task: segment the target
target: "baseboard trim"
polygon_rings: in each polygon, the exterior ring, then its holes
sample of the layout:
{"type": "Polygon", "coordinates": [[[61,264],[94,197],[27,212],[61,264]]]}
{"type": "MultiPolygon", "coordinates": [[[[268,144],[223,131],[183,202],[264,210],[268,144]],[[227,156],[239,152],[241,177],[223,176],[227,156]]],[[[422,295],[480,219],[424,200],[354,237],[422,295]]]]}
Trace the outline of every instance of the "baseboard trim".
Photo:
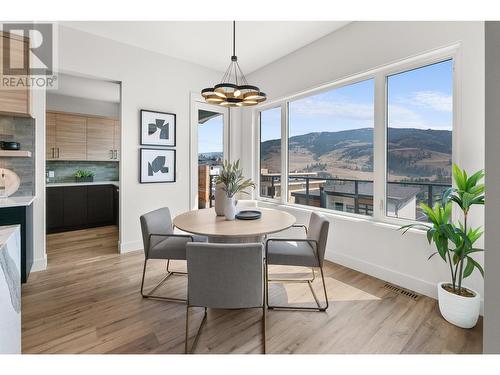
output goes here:
{"type": "Polygon", "coordinates": [[[30,272],[37,272],[46,270],[47,266],[47,258],[45,255],[45,257],[34,260],[30,272]]]}
{"type": "MultiPolygon", "coordinates": [[[[424,280],[405,274],[371,263],[342,254],[331,250],[326,250],[325,259],[341,265],[388,282],[411,290],[437,300],[437,287],[435,283],[424,280]]],[[[480,314],[483,315],[484,309],[484,300],[482,295],[481,298],[481,305],[480,314]]]]}

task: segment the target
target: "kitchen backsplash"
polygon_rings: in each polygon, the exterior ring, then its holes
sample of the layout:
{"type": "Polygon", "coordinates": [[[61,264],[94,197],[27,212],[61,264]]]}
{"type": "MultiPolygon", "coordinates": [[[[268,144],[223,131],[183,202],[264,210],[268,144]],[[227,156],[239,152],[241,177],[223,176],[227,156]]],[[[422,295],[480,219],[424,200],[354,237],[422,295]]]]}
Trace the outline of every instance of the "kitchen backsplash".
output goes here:
{"type": "Polygon", "coordinates": [[[33,157],[0,157],[0,168],[10,169],[16,173],[20,178],[21,182],[18,191],[12,196],[27,196],[34,195],[35,189],[34,183],[35,147],[34,140],[35,124],[35,120],[31,118],[26,118],[7,116],[0,116],[0,141],[12,141],[20,143],[21,150],[27,151],[31,151],[33,157]]]}
{"type": "Polygon", "coordinates": [[[79,169],[84,169],[94,172],[94,181],[119,181],[119,162],[110,162],[102,161],[104,162],[90,161],[46,161],[46,172],[54,171],[54,177],[48,181],[53,183],[68,182],[75,182],[74,173],[79,169]]]}

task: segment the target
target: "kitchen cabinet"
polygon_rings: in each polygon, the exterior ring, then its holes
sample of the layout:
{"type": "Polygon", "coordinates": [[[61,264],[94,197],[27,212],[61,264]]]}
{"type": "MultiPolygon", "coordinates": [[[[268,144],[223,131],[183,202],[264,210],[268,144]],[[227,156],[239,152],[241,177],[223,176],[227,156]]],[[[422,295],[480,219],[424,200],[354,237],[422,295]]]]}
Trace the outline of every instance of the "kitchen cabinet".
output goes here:
{"type": "Polygon", "coordinates": [[[46,196],[46,224],[47,228],[58,229],[64,227],[64,213],[63,209],[64,205],[64,193],[63,188],[59,187],[55,187],[47,189],[46,196]]]}
{"type": "Polygon", "coordinates": [[[46,117],[46,160],[53,160],[106,161],[120,161],[120,122],[113,118],[65,113],[61,112],[47,112],[46,117]]]}
{"type": "Polygon", "coordinates": [[[114,120],[105,118],[89,118],[87,120],[87,160],[93,160],[97,161],[110,160],[114,159],[115,154],[114,145],[114,126],[115,128],[114,120]]]}
{"type": "Polygon", "coordinates": [[[56,114],[52,113],[47,113],[46,116],[46,160],[52,160],[56,159],[57,154],[56,152],[57,148],[56,143],[56,114]]]}
{"type": "MultiPolygon", "coordinates": [[[[5,79],[12,78],[16,80],[29,78],[29,68],[30,64],[29,57],[29,40],[20,36],[7,34],[0,32],[0,83],[5,79]],[[21,69],[23,74],[19,75],[10,75],[8,71],[4,71],[3,57],[8,53],[10,57],[10,68],[21,69]]],[[[10,89],[3,87],[0,90],[0,113],[2,114],[25,117],[31,116],[31,89],[27,86],[21,87],[17,87],[10,89]]]]}
{"type": "Polygon", "coordinates": [[[87,197],[87,222],[89,226],[94,226],[109,225],[110,223],[114,223],[114,208],[113,185],[98,185],[96,186],[88,186],[87,197]]]}
{"type": "Polygon", "coordinates": [[[33,229],[31,224],[33,212],[31,203],[25,206],[26,205],[7,207],[0,207],[0,226],[13,225],[20,225],[21,249],[21,282],[25,283],[28,279],[33,263],[33,229]]]}
{"type": "Polygon", "coordinates": [[[87,144],[86,137],[86,118],[82,116],[67,114],[56,114],[56,137],[57,159],[64,160],[86,160],[86,148],[87,144]]]}
{"type": "Polygon", "coordinates": [[[113,185],[86,185],[81,186],[47,187],[46,227],[47,233],[55,233],[73,230],[89,228],[115,224],[115,218],[117,207],[113,185]]]}
{"type": "Polygon", "coordinates": [[[120,160],[121,144],[121,130],[120,121],[118,120],[114,120],[114,128],[113,139],[114,149],[115,155],[114,153],[115,160],[120,160]]]}

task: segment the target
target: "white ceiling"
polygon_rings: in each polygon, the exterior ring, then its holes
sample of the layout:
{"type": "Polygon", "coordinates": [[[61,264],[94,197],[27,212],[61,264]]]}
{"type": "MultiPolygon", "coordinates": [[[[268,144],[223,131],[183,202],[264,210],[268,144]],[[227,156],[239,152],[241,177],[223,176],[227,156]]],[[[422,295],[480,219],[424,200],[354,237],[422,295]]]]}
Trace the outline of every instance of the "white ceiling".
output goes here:
{"type": "MultiPolygon", "coordinates": [[[[74,21],[60,23],[66,26],[128,44],[208,67],[221,72],[225,71],[230,62],[230,57],[232,53],[232,21],[74,21]]],[[[241,67],[246,75],[324,36],[346,25],[348,21],[242,21],[236,23],[236,52],[241,67]]]]}

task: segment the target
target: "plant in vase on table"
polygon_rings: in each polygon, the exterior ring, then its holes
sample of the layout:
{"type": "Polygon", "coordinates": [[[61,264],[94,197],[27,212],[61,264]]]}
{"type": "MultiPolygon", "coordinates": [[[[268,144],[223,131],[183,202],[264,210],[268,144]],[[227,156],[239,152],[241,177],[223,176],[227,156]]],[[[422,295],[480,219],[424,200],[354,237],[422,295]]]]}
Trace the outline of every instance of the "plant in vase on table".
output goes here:
{"type": "Polygon", "coordinates": [[[484,171],[479,171],[470,176],[454,164],[453,169],[453,176],[456,187],[449,188],[443,193],[441,202],[436,203],[433,208],[423,203],[419,204],[431,224],[427,225],[422,223],[406,225],[400,228],[405,233],[412,228],[425,229],[428,241],[435,244],[437,251],[429,256],[429,260],[437,253],[449,266],[451,277],[451,282],[444,282],[438,283],[438,298],[440,311],[444,318],[451,323],[463,328],[471,328],[475,326],[479,317],[480,305],[480,297],[479,293],[463,285],[463,281],[477,269],[484,278],[484,271],[481,265],[472,257],[476,253],[484,251],[475,245],[478,239],[482,236],[483,232],[481,228],[472,228],[468,220],[468,216],[472,207],[476,205],[484,205],[484,194],[485,186],[481,181],[484,177],[484,171]],[[461,210],[461,220],[453,222],[451,215],[453,203],[461,210]]]}
{"type": "Polygon", "coordinates": [[[225,160],[220,173],[216,181],[216,185],[215,208],[217,215],[223,214],[227,220],[234,220],[236,213],[236,203],[235,195],[240,192],[248,194],[247,189],[250,188],[255,188],[255,184],[249,179],[244,178],[242,169],[240,167],[240,161],[238,160],[233,163],[225,160]]]}

